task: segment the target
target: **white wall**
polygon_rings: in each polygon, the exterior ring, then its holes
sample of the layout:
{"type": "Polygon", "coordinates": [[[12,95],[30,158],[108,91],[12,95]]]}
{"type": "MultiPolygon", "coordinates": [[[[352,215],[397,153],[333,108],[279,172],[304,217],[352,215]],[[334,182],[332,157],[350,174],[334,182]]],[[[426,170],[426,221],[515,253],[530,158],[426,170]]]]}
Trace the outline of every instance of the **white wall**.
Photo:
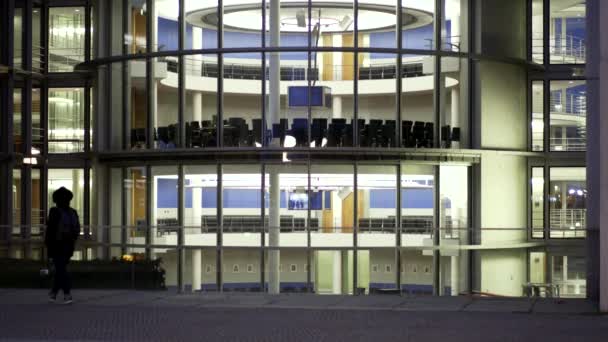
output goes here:
{"type": "Polygon", "coordinates": [[[522,286],[526,281],[526,249],[520,250],[488,250],[479,252],[479,256],[481,261],[481,291],[499,295],[512,296],[522,296],[522,286]]]}

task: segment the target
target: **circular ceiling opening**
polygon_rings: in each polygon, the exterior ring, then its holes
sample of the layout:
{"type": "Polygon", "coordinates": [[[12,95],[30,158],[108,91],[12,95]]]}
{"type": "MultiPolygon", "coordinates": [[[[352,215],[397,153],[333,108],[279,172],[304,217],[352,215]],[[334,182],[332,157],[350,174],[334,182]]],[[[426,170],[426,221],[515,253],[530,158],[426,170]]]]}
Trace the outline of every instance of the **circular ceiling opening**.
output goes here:
{"type": "MultiPolygon", "coordinates": [[[[282,33],[304,33],[308,31],[308,26],[313,28],[318,25],[321,32],[328,33],[354,31],[354,18],[352,4],[333,2],[314,2],[311,9],[312,15],[308,21],[308,2],[303,2],[296,2],[282,3],[280,23],[282,33]]],[[[224,6],[224,30],[240,32],[260,32],[262,25],[262,13],[260,4],[236,4],[224,6]]],[[[358,28],[360,32],[374,32],[395,30],[397,18],[395,8],[391,6],[365,3],[359,3],[359,14],[358,28]]],[[[205,28],[216,29],[218,24],[217,7],[194,10],[186,14],[186,21],[192,25],[205,28]]],[[[401,13],[402,19],[402,29],[410,29],[432,24],[434,14],[417,9],[403,8],[401,13]]],[[[267,9],[266,28],[269,26],[267,9]]]]}

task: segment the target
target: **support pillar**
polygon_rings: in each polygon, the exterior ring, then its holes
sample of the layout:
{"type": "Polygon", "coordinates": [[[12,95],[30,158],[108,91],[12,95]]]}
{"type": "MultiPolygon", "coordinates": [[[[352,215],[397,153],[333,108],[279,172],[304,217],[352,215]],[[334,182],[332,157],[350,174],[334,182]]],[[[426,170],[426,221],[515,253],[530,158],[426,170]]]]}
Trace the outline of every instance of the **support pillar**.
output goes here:
{"type": "Polygon", "coordinates": [[[332,294],[342,294],[342,252],[340,251],[334,251],[333,260],[333,270],[332,274],[333,278],[332,285],[332,294]]]}
{"type": "Polygon", "coordinates": [[[460,279],[459,281],[460,275],[459,269],[460,263],[460,257],[458,256],[452,256],[451,259],[451,270],[450,274],[451,278],[450,280],[451,290],[451,295],[454,296],[458,296],[458,295],[460,291],[460,279]]]}
{"type": "MultiPolygon", "coordinates": [[[[271,52],[269,55],[269,75],[267,123],[267,128],[271,130],[274,123],[279,123],[280,113],[280,53],[276,52],[271,52]]],[[[280,0],[270,0],[269,31],[269,47],[280,47],[280,0]]],[[[276,137],[272,137],[271,145],[276,146],[280,145],[280,137],[276,137]]]]}
{"type": "Polygon", "coordinates": [[[343,101],[342,100],[342,96],[333,96],[332,99],[332,118],[342,118],[342,105],[343,101]]]}
{"type": "Polygon", "coordinates": [[[200,249],[192,250],[192,258],[191,262],[192,268],[192,290],[193,292],[201,290],[202,278],[202,252],[200,249]]]}
{"type": "MultiPolygon", "coordinates": [[[[269,247],[280,247],[280,182],[279,173],[276,167],[269,167],[269,195],[270,199],[269,210],[269,247]]],[[[271,294],[280,294],[280,274],[279,270],[280,260],[280,250],[268,250],[268,265],[269,279],[268,292],[271,294]]]]}

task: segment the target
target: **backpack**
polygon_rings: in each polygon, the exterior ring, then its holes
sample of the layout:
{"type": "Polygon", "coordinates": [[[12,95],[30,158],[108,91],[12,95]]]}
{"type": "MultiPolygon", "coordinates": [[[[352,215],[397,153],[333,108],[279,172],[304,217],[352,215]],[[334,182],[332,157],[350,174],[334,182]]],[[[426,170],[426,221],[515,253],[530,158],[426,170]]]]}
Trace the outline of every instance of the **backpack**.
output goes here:
{"type": "Polygon", "coordinates": [[[56,240],[58,241],[69,242],[74,241],[80,233],[80,229],[77,216],[74,210],[70,209],[59,209],[61,214],[61,218],[58,223],[57,226],[56,240]]]}

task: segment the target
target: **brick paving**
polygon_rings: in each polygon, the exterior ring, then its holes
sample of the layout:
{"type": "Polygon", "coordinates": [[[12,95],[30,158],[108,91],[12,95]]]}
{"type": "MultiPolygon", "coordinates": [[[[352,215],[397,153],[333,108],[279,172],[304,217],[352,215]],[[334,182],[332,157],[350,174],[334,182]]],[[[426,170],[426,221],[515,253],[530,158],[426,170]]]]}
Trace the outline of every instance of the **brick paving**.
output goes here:
{"type": "Polygon", "coordinates": [[[40,341],[45,340],[68,341],[335,341],[397,340],[402,341],[577,341],[608,341],[608,316],[598,314],[593,303],[581,300],[569,300],[563,301],[515,299],[472,299],[465,297],[448,297],[444,298],[383,296],[365,297],[294,295],[271,296],[256,294],[196,294],[178,295],[166,292],[108,291],[75,291],[75,304],[66,306],[46,303],[45,290],[0,290],[0,341],[40,341]]]}

